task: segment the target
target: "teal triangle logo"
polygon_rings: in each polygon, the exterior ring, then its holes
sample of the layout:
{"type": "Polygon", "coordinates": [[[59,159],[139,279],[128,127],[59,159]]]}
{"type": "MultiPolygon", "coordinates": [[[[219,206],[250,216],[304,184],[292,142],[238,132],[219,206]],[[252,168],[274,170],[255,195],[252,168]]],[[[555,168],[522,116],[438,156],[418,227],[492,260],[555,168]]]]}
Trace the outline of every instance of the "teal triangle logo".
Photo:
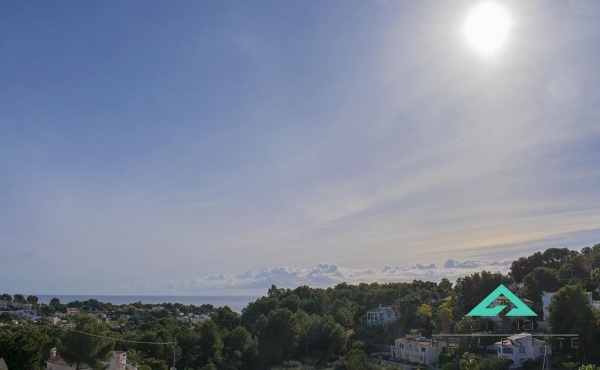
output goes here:
{"type": "Polygon", "coordinates": [[[488,308],[489,305],[500,296],[502,295],[508,299],[516,307],[510,310],[507,314],[507,316],[537,316],[535,312],[530,309],[527,305],[518,298],[507,288],[503,285],[501,285],[497,288],[465,316],[497,316],[507,305],[499,305],[492,308],[488,308]]]}

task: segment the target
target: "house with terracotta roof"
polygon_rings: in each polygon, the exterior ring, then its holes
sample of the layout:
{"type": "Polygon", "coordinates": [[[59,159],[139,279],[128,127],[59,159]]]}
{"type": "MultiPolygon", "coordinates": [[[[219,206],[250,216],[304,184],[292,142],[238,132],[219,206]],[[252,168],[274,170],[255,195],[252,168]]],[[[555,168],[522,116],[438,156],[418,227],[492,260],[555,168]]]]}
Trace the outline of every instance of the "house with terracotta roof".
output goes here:
{"type": "Polygon", "coordinates": [[[74,367],[69,366],[69,364],[61,357],[57,354],[57,349],[52,347],[51,351],[50,356],[48,360],[46,360],[46,369],[49,370],[74,370],[74,367]]]}
{"type": "MultiPolygon", "coordinates": [[[[113,351],[110,361],[108,362],[108,366],[107,370],[137,370],[137,364],[131,363],[127,361],[127,353],[123,351],[113,351]]],[[[50,354],[50,358],[46,362],[46,370],[75,370],[75,368],[67,363],[62,357],[57,354],[57,349],[53,348],[50,354]]],[[[92,370],[89,366],[85,366],[80,369],[85,369],[92,370]]]]}

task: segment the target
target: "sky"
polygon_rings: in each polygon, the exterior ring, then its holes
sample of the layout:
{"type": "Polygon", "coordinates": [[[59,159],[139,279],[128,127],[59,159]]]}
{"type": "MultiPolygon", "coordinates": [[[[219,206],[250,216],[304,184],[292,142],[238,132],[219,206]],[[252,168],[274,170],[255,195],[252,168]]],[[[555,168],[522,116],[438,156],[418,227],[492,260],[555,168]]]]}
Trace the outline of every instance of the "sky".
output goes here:
{"type": "Polygon", "coordinates": [[[464,34],[465,19],[481,1],[419,0],[324,1],[306,0],[234,2],[210,1],[61,1],[0,2],[0,288],[11,294],[243,294],[252,290],[265,291],[272,284],[289,287],[305,284],[325,287],[342,281],[357,282],[454,279],[484,269],[507,272],[512,260],[551,247],[581,248],[600,242],[600,28],[600,3],[591,0],[495,1],[507,14],[512,24],[500,49],[490,56],[476,49],[464,34]]]}

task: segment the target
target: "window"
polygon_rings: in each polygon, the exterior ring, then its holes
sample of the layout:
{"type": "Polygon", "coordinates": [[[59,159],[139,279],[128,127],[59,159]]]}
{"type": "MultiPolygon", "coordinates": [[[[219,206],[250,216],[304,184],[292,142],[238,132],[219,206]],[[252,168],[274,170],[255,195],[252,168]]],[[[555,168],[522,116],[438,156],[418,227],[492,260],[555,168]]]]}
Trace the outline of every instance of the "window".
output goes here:
{"type": "Polygon", "coordinates": [[[513,353],[513,349],[510,347],[506,347],[502,348],[502,353],[507,353],[511,354],[513,353]]]}
{"type": "Polygon", "coordinates": [[[404,344],[400,344],[401,348],[404,348],[404,344]]]}
{"type": "Polygon", "coordinates": [[[388,313],[387,316],[389,318],[391,318],[391,313],[388,313]]]}
{"type": "Polygon", "coordinates": [[[421,352],[426,352],[426,348],[425,347],[421,347],[421,352]]]}
{"type": "Polygon", "coordinates": [[[526,351],[524,346],[520,346],[522,347],[519,347],[519,353],[525,353],[526,351]]]}

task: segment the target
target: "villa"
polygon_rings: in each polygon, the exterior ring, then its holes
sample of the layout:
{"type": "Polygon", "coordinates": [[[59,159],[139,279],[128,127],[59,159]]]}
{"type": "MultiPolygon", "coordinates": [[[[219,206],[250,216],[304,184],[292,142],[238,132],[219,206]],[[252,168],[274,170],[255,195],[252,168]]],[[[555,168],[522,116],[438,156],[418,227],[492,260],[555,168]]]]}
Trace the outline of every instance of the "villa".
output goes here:
{"type": "Polygon", "coordinates": [[[411,335],[407,335],[403,338],[399,338],[395,340],[395,345],[390,347],[391,352],[390,355],[392,359],[421,364],[436,368],[439,360],[439,355],[446,351],[450,347],[454,347],[456,343],[453,343],[441,340],[435,343],[430,339],[418,336],[411,335]]]}
{"type": "Polygon", "coordinates": [[[550,345],[546,345],[544,341],[534,338],[530,333],[521,333],[505,338],[501,341],[495,343],[497,350],[498,358],[503,357],[512,361],[511,369],[519,367],[528,359],[535,360],[544,356],[551,355],[552,349],[550,345]]]}
{"type": "MultiPolygon", "coordinates": [[[[133,363],[127,362],[127,356],[126,352],[122,351],[113,351],[110,361],[106,364],[108,364],[107,370],[137,370],[137,365],[133,363]]],[[[46,370],[74,370],[75,368],[69,365],[62,357],[57,354],[57,349],[53,348],[51,351],[50,358],[46,362],[46,370]]],[[[93,370],[89,367],[81,367],[84,369],[93,370]]]]}
{"type": "Polygon", "coordinates": [[[381,306],[378,308],[367,311],[367,326],[384,325],[395,320],[396,316],[395,311],[390,307],[385,307],[381,306]]]}

